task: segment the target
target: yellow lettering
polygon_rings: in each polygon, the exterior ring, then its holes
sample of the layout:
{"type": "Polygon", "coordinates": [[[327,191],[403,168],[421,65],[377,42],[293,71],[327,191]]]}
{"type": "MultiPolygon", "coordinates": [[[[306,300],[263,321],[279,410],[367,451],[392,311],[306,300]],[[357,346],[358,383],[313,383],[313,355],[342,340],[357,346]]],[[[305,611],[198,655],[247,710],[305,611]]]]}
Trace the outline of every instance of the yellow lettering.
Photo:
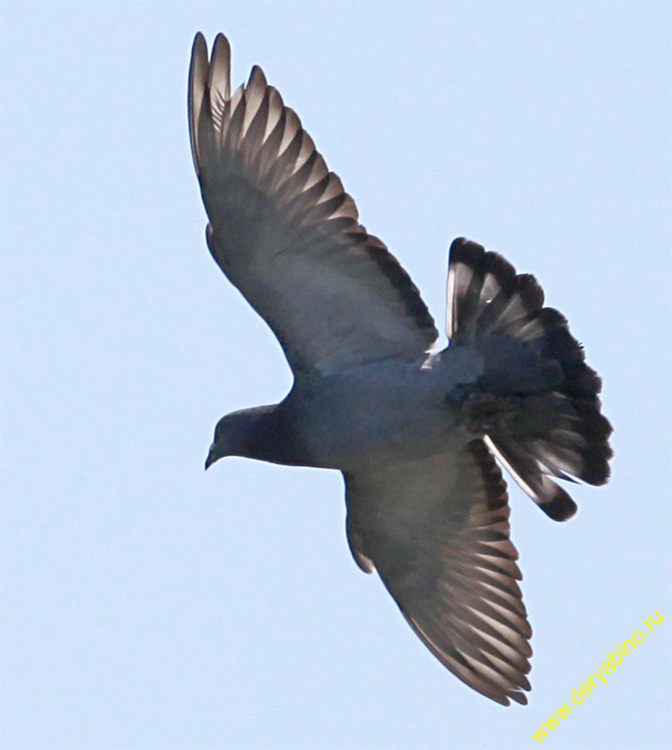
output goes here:
{"type": "MultiPolygon", "coordinates": [[[[579,689],[572,687],[570,699],[573,706],[578,705],[597,687],[596,679],[600,678],[602,685],[606,684],[606,675],[610,674],[636,646],[644,640],[645,633],[640,630],[635,630],[630,638],[626,639],[621,645],[615,644],[616,652],[606,652],[606,658],[597,672],[591,672],[586,681],[579,684],[579,689]]],[[[547,718],[547,722],[542,722],[539,729],[529,736],[540,741],[547,736],[546,730],[553,730],[558,724],[558,719],[567,717],[571,714],[567,703],[563,703],[551,716],[547,718]]],[[[649,632],[653,629],[652,624],[660,624],[664,619],[657,610],[654,615],[644,620],[649,632]]]]}
{"type": "Polygon", "coordinates": [[[617,664],[621,663],[623,657],[621,655],[619,651],[612,653],[607,652],[607,656],[609,660],[613,663],[615,662],[614,666],[617,664]],[[618,659],[615,659],[615,656],[618,656],[618,659]]]}

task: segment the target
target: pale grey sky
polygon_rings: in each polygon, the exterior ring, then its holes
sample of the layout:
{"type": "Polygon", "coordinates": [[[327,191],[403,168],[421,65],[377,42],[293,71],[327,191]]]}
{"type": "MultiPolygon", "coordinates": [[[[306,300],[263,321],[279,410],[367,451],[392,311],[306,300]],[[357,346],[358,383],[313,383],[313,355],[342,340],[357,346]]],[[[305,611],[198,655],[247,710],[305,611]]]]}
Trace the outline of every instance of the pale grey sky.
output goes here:
{"type": "Polygon", "coordinates": [[[1,4],[2,94],[2,369],[3,747],[9,750],[392,750],[537,747],[530,734],[656,610],[666,619],[542,743],[554,748],[662,748],[669,742],[671,610],[670,601],[670,2],[13,3],[1,4]],[[443,320],[446,249],[461,234],[502,253],[521,271],[535,274],[604,379],[604,409],[614,425],[613,481],[604,488],[575,487],[580,513],[565,525],[552,523],[515,487],[511,487],[512,533],[524,575],[523,591],[534,632],[531,704],[503,709],[467,688],[439,665],[408,628],[380,581],[359,572],[346,548],[342,483],[337,473],[227,459],[205,474],[202,468],[216,419],[232,409],[280,400],[290,385],[289,371],[273,335],[216,268],[204,244],[205,219],[189,152],[186,117],[186,78],[191,41],[198,30],[229,35],[236,85],[257,62],[301,120],[358,205],[364,225],[383,239],[415,280],[437,320],[443,320]]]}

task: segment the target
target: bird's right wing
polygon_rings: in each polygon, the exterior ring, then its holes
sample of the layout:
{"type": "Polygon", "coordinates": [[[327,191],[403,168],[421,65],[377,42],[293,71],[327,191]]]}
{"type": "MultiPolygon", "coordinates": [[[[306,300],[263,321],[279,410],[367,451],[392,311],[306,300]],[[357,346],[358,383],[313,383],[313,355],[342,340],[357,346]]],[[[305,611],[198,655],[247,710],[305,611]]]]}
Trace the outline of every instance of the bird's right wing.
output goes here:
{"type": "Polygon", "coordinates": [[[506,487],[496,463],[481,440],[474,440],[462,450],[366,473],[345,474],[349,545],[357,562],[365,572],[377,571],[408,622],[434,655],[450,670],[471,687],[505,706],[512,700],[526,704],[525,690],[529,690],[530,628],[517,581],[522,577],[515,561],[519,557],[509,537],[509,511],[506,487]]]}
{"type": "Polygon", "coordinates": [[[357,208],[337,176],[329,170],[293,110],[286,107],[276,89],[268,85],[260,68],[254,67],[248,83],[230,94],[230,51],[226,37],[218,34],[210,60],[203,35],[198,34],[193,45],[189,93],[190,129],[193,156],[209,221],[207,240],[216,263],[275,332],[294,371],[319,370],[322,374],[361,362],[394,356],[419,355],[430,349],[438,336],[434,323],[414,284],[384,244],[359,225],[357,208]]]}

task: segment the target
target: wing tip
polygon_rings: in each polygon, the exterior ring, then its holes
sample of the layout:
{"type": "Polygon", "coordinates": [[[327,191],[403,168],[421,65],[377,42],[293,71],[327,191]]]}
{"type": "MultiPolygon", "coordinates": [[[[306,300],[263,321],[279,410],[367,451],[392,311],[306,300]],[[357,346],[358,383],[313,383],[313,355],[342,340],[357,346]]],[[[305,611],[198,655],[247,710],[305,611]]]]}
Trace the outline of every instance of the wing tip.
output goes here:
{"type": "Polygon", "coordinates": [[[209,68],[208,86],[210,94],[211,106],[215,105],[215,95],[227,102],[230,98],[230,67],[231,51],[229,42],[226,36],[220,32],[216,37],[213,45],[209,68]]]}
{"type": "Polygon", "coordinates": [[[188,104],[190,139],[193,159],[197,175],[199,172],[198,135],[199,124],[202,102],[207,88],[208,74],[208,52],[207,45],[204,35],[199,31],[195,36],[192,46],[188,80],[188,104]]]}

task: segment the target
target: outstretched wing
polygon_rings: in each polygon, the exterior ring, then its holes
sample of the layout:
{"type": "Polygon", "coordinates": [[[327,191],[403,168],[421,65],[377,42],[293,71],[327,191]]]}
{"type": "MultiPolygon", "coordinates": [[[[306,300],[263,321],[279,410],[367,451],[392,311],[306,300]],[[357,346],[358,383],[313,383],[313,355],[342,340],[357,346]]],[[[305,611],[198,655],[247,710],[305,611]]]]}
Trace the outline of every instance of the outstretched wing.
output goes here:
{"type": "Polygon", "coordinates": [[[408,622],[434,655],[450,670],[471,687],[505,706],[512,699],[523,704],[528,701],[522,691],[531,689],[528,680],[531,632],[517,581],[522,577],[515,561],[519,557],[509,537],[509,511],[506,487],[499,470],[483,442],[477,439],[460,451],[386,468],[370,474],[345,474],[349,545],[357,562],[367,572],[377,571],[408,622]]]}
{"type": "Polygon", "coordinates": [[[195,37],[190,71],[189,104],[192,152],[209,221],[207,236],[210,249],[221,269],[275,332],[294,371],[317,369],[324,373],[352,364],[393,356],[421,354],[432,346],[438,335],[433,320],[409,277],[382,242],[359,225],[357,208],[336,175],[330,171],[292,109],[285,107],[279,93],[267,84],[262,70],[254,66],[248,83],[230,94],[230,49],[225,36],[217,36],[210,60],[203,35],[195,37]]]}

